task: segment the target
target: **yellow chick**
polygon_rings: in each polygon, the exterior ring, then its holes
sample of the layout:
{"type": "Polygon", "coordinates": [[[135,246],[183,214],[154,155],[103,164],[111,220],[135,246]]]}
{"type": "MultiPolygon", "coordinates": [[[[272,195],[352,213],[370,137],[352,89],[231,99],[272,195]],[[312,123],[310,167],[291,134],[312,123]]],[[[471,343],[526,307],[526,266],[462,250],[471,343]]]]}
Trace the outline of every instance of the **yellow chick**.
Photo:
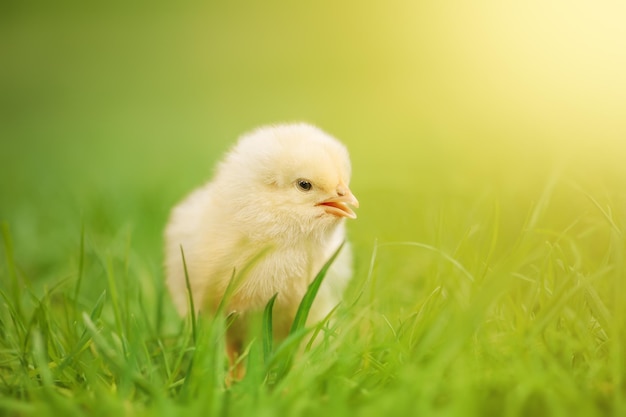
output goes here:
{"type": "MultiPolygon", "coordinates": [[[[301,123],[263,127],[241,137],[218,166],[212,181],[193,192],[174,208],[165,231],[165,264],[167,285],[180,315],[188,314],[188,299],[181,247],[184,252],[190,285],[196,309],[201,312],[214,313],[235,271],[242,275],[228,300],[225,313],[237,312],[239,325],[232,326],[228,334],[228,349],[231,356],[241,349],[242,328],[248,313],[262,310],[273,295],[278,293],[274,308],[274,333],[279,339],[287,335],[299,304],[308,286],[325,263],[345,239],[345,218],[357,218],[350,206],[358,207],[359,203],[349,188],[351,165],[346,147],[328,134],[313,126],[301,123]]],[[[351,247],[345,245],[326,276],[309,314],[309,324],[323,319],[339,301],[352,273],[351,247]]]]}

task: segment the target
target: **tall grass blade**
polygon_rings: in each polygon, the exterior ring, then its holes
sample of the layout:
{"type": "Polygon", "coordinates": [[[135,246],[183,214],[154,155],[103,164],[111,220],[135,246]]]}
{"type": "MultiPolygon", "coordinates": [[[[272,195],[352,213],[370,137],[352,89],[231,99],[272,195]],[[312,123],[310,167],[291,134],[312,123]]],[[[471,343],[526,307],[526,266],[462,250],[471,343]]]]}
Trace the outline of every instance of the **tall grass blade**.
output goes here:
{"type": "Polygon", "coordinates": [[[345,242],[342,243],[328,261],[324,265],[309,286],[298,308],[297,312],[290,330],[290,335],[295,333],[302,329],[305,325],[311,308],[320,287],[330,267],[335,260],[342,249],[345,242]]]}
{"type": "Polygon", "coordinates": [[[281,345],[270,361],[270,365],[280,360],[278,358],[283,358],[278,365],[277,380],[279,380],[288,372],[292,365],[293,359],[302,339],[309,331],[305,326],[311,308],[319,289],[330,267],[335,260],[342,249],[345,242],[342,243],[318,273],[307,289],[298,308],[287,338],[281,345]]]}
{"type": "Polygon", "coordinates": [[[279,293],[276,293],[269,301],[266,306],[264,310],[263,317],[263,339],[262,337],[264,363],[267,365],[273,350],[273,307],[277,297],[279,293]]]}
{"type": "Polygon", "coordinates": [[[193,295],[191,287],[187,265],[182,245],[180,245],[181,256],[183,264],[185,279],[187,293],[188,299],[188,305],[190,314],[192,331],[192,338],[195,345],[197,338],[197,331],[196,312],[193,295]]]}
{"type": "Polygon", "coordinates": [[[107,275],[111,299],[111,303],[113,310],[115,320],[116,328],[118,335],[123,336],[124,334],[123,329],[122,314],[120,308],[120,300],[118,291],[116,281],[113,262],[110,256],[108,256],[106,264],[107,266],[107,275]]]}
{"type": "Polygon", "coordinates": [[[20,295],[19,286],[16,270],[13,246],[8,224],[4,222],[2,224],[2,232],[5,248],[5,254],[9,278],[11,282],[11,296],[13,300],[13,305],[16,312],[19,316],[22,316],[22,304],[20,295]]]}
{"type": "Polygon", "coordinates": [[[81,286],[82,286],[84,267],[84,262],[85,248],[84,241],[85,233],[84,222],[81,226],[80,248],[79,251],[79,258],[78,275],[75,287],[74,298],[74,303],[77,304],[78,297],[80,293],[81,286]]]}

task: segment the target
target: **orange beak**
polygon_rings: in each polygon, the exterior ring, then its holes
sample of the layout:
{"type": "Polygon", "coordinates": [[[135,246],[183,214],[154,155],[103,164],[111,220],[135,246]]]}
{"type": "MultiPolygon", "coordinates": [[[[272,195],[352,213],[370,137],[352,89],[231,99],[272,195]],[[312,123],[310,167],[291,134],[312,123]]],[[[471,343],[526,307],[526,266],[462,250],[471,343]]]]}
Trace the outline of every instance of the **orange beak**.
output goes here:
{"type": "Polygon", "coordinates": [[[317,205],[322,207],[326,213],[339,217],[345,217],[353,219],[357,217],[355,212],[348,205],[358,208],[359,207],[359,203],[357,199],[347,187],[340,187],[338,190],[338,196],[330,198],[319,203],[317,205]]]}

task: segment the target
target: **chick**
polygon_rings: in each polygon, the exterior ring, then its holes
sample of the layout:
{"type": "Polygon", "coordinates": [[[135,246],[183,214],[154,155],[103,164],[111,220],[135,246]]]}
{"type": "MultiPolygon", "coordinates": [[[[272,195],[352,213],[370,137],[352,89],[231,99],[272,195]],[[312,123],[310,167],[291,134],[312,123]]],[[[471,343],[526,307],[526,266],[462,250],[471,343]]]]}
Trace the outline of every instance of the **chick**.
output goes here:
{"type": "MultiPolygon", "coordinates": [[[[325,263],[345,239],[345,218],[357,218],[350,206],[358,207],[359,203],[349,188],[351,165],[346,147],[322,130],[307,124],[287,124],[260,128],[241,137],[219,165],[212,181],[193,192],[173,209],[165,233],[165,264],[167,285],[175,305],[181,315],[188,314],[188,297],[181,251],[182,246],[195,307],[200,312],[215,313],[235,270],[235,288],[227,300],[226,313],[237,312],[239,324],[231,327],[227,335],[228,349],[232,357],[241,346],[246,317],[251,313],[262,310],[272,296],[278,293],[274,306],[274,334],[279,339],[287,335],[299,304],[308,286],[325,263]]],[[[321,286],[309,315],[309,324],[323,319],[339,301],[352,273],[350,247],[345,244],[321,286]]]]}

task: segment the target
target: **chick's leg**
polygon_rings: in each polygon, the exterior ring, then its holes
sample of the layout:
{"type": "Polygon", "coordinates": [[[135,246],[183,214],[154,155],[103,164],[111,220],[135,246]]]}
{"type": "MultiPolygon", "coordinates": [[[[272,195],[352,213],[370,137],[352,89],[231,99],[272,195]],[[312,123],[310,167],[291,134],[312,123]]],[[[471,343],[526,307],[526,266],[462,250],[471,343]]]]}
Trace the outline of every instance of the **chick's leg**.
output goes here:
{"type": "Polygon", "coordinates": [[[242,344],[238,341],[227,340],[226,347],[226,351],[228,359],[229,364],[229,368],[228,372],[226,376],[226,385],[229,386],[233,383],[242,380],[245,375],[245,366],[241,358],[242,344]]]}

